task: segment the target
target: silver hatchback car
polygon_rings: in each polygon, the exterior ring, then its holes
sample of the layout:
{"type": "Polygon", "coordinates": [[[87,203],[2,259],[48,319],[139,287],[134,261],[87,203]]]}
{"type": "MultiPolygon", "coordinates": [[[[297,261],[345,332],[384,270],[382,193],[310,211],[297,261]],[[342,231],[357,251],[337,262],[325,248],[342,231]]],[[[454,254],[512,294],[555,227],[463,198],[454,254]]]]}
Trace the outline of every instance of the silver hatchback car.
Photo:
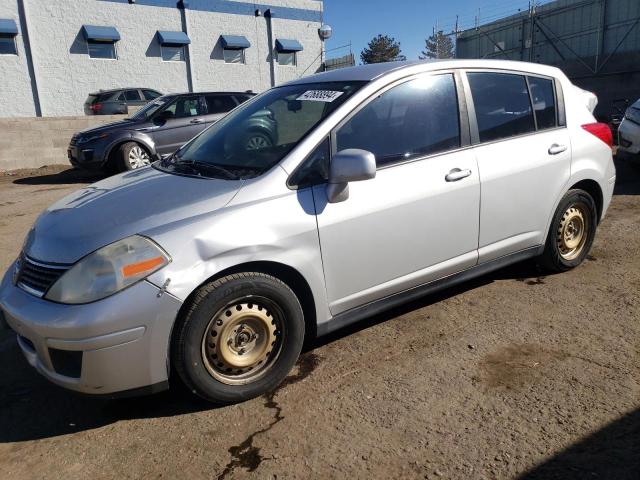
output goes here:
{"type": "Polygon", "coordinates": [[[615,180],[610,131],[591,115],[596,99],[576,87],[556,68],[517,62],[460,60],[369,65],[319,74],[276,87],[248,101],[167,158],[145,168],[112,177],[82,189],[50,206],[38,219],[0,287],[0,305],[29,363],[52,382],[76,391],[108,395],[165,389],[171,380],[181,380],[196,394],[218,403],[243,401],[274,388],[286,377],[298,358],[305,338],[322,335],[413,298],[527,258],[537,257],[545,268],[558,272],[580,265],[592,245],[597,226],[608,208],[615,180]],[[278,142],[249,147],[244,141],[255,117],[266,117],[278,127],[278,142]]]}

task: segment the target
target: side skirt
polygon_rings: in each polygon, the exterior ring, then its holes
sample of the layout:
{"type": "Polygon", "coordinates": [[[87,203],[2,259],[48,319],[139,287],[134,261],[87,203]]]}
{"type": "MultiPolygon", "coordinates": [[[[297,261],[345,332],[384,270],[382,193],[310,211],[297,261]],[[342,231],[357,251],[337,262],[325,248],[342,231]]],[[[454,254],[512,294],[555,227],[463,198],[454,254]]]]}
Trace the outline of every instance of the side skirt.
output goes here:
{"type": "Polygon", "coordinates": [[[519,251],[470,268],[443,278],[397,293],[338,314],[328,321],[318,326],[318,336],[325,335],[368,317],[372,316],[438,291],[486,274],[518,262],[538,256],[542,253],[544,246],[536,246],[519,251]]]}

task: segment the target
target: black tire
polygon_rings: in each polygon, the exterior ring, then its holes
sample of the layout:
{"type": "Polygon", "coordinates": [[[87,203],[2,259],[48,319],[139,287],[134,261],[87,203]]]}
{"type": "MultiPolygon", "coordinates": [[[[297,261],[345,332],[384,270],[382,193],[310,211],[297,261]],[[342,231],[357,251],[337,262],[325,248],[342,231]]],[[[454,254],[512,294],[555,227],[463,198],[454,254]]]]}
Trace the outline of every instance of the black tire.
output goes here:
{"type": "Polygon", "coordinates": [[[127,171],[136,169],[151,163],[151,156],[146,148],[135,142],[128,142],[121,145],[118,152],[118,164],[120,168],[120,171],[127,171]],[[131,158],[132,152],[140,152],[147,157],[148,161],[145,165],[138,164],[131,158]]]}
{"type": "Polygon", "coordinates": [[[248,272],[229,275],[201,287],[195,294],[175,326],[172,338],[171,358],[176,372],[187,388],[197,395],[213,403],[224,404],[241,402],[258,396],[274,389],[283,381],[293,367],[301,352],[305,334],[305,325],[302,307],[292,290],[280,280],[266,274],[254,272],[248,272]],[[277,342],[271,343],[273,354],[257,372],[249,372],[257,377],[246,384],[229,384],[215,377],[211,366],[217,362],[209,360],[205,351],[213,323],[226,310],[243,302],[254,302],[272,302],[268,308],[273,311],[274,319],[278,317],[278,346],[272,347],[277,342]]]}
{"type": "Polygon", "coordinates": [[[559,204],[552,221],[543,253],[538,259],[539,265],[549,272],[561,272],[569,270],[579,265],[587,255],[594,241],[598,221],[596,204],[590,194],[580,189],[574,189],[568,191],[562,199],[559,204]],[[563,231],[563,223],[569,214],[570,209],[579,209],[585,221],[583,233],[585,237],[581,247],[572,253],[562,251],[560,236],[563,231]]]}

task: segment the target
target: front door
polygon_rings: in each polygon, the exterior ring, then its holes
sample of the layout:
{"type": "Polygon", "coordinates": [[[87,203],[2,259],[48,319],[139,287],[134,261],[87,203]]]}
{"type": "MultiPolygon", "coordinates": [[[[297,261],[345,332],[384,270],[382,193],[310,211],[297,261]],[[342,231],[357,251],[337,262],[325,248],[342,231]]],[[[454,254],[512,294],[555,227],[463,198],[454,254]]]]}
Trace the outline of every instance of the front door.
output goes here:
{"type": "Polygon", "coordinates": [[[156,115],[153,120],[155,127],[151,133],[155,143],[157,152],[163,156],[170,154],[174,152],[192,138],[204,130],[206,123],[205,117],[206,113],[206,104],[201,96],[193,95],[195,96],[185,96],[179,97],[172,102],[163,110],[156,115]]]}
{"type": "Polygon", "coordinates": [[[461,149],[460,120],[453,74],[422,75],[395,86],[376,97],[338,128],[334,135],[335,151],[351,148],[360,148],[375,153],[378,169],[375,179],[350,183],[349,199],[340,203],[327,203],[325,185],[320,185],[313,188],[327,291],[331,312],[335,315],[346,310],[468,268],[477,263],[480,187],[475,157],[470,149],[461,149]]]}

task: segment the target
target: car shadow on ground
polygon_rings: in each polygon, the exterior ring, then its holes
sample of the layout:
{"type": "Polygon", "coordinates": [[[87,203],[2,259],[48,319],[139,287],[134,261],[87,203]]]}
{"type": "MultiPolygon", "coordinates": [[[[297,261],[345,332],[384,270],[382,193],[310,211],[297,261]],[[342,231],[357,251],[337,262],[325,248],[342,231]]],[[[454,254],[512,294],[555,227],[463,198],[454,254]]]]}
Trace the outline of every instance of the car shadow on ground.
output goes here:
{"type": "Polygon", "coordinates": [[[637,480],[640,476],[640,409],[629,413],[610,423],[601,429],[518,477],[518,480],[580,480],[591,478],[625,480],[637,480]]]}
{"type": "Polygon", "coordinates": [[[106,178],[107,174],[100,172],[95,172],[79,170],[79,169],[70,168],[59,172],[48,174],[36,175],[18,178],[13,181],[14,184],[21,185],[62,185],[67,184],[90,183],[106,178]]]}

